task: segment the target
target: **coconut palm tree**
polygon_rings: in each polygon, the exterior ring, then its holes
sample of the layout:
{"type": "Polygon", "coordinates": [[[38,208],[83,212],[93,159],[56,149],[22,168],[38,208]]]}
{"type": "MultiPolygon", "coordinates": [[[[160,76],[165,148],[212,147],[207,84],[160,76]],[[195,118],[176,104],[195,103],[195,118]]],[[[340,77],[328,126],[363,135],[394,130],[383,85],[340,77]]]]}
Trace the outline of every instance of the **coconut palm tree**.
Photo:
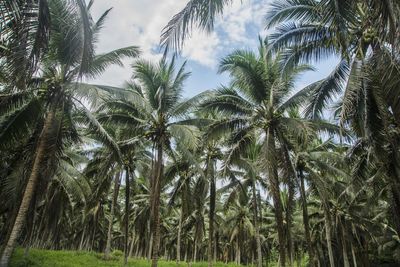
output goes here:
{"type": "Polygon", "coordinates": [[[52,21],[51,28],[52,34],[49,41],[49,49],[45,57],[40,63],[40,76],[33,79],[29,84],[29,90],[18,92],[7,91],[1,96],[2,106],[2,122],[0,128],[0,135],[2,148],[21,142],[26,142],[32,133],[35,137],[31,155],[31,163],[25,166],[31,166],[22,195],[21,203],[16,206],[17,213],[4,250],[2,255],[1,266],[6,266],[19,236],[38,184],[49,160],[55,161],[61,154],[66,143],[78,141],[79,136],[75,125],[85,122],[93,132],[97,132],[102,141],[117,149],[113,140],[101,126],[82,102],[83,99],[99,101],[94,96],[100,96],[100,89],[80,82],[81,77],[94,77],[103,72],[110,64],[121,64],[121,58],[135,56],[139,53],[135,46],[113,51],[109,53],[97,55],[91,49],[95,43],[96,37],[107,15],[108,11],[102,15],[98,21],[91,21],[90,25],[92,38],[89,44],[83,36],[83,29],[79,26],[82,22],[80,11],[63,1],[50,1],[50,11],[55,17],[52,21]],[[81,59],[82,54],[87,54],[83,64],[81,59]]]}
{"type": "Polygon", "coordinates": [[[310,146],[308,147],[301,144],[296,151],[295,166],[298,177],[303,211],[303,218],[307,244],[309,252],[311,263],[315,265],[314,258],[313,260],[314,254],[310,233],[305,184],[305,174],[308,174],[309,183],[318,193],[323,203],[326,229],[326,239],[329,257],[330,266],[335,266],[335,264],[331,238],[332,230],[331,222],[332,220],[329,209],[329,194],[327,182],[321,175],[326,175],[329,173],[345,175],[341,170],[340,166],[337,166],[342,157],[336,151],[334,144],[329,141],[323,142],[315,140],[309,142],[310,146]]]}
{"type": "Polygon", "coordinates": [[[285,116],[285,112],[300,102],[306,94],[306,90],[296,94],[292,97],[288,96],[292,90],[296,76],[304,70],[309,70],[309,66],[301,66],[290,72],[282,73],[282,67],[279,62],[279,57],[274,59],[266,52],[265,44],[260,44],[258,55],[250,51],[237,50],[222,60],[220,64],[220,72],[228,72],[232,79],[230,88],[224,87],[210,94],[209,98],[201,102],[201,107],[206,110],[215,110],[228,116],[210,127],[210,135],[217,135],[223,132],[231,132],[230,142],[232,146],[227,156],[228,161],[246,147],[255,131],[264,136],[263,151],[265,158],[264,167],[268,174],[269,188],[273,198],[278,231],[281,263],[284,267],[286,258],[284,239],[282,201],[280,197],[280,182],[278,176],[278,161],[281,156],[277,147],[282,146],[287,142],[283,137],[288,134],[301,135],[308,129],[308,125],[304,120],[285,116]]]}
{"type": "Polygon", "coordinates": [[[174,160],[167,166],[164,174],[166,183],[167,184],[175,181],[173,186],[168,204],[170,207],[174,206],[179,197],[180,203],[180,207],[176,248],[176,259],[178,264],[181,260],[182,241],[183,231],[183,226],[190,215],[191,211],[195,209],[193,201],[190,201],[191,198],[189,197],[193,195],[193,188],[194,180],[197,176],[202,175],[204,176],[204,173],[197,158],[196,151],[192,152],[182,147],[178,147],[175,151],[174,160]]]}
{"type": "Polygon", "coordinates": [[[260,164],[259,160],[261,155],[262,147],[254,137],[253,143],[248,146],[247,149],[235,158],[232,158],[230,162],[225,163],[225,171],[232,181],[223,188],[234,188],[231,193],[234,196],[244,195],[242,197],[251,199],[252,205],[253,220],[252,221],[255,233],[257,256],[257,262],[256,266],[262,266],[262,251],[261,242],[260,225],[259,205],[257,197],[258,192],[256,188],[262,187],[261,180],[262,171],[260,169],[260,164]],[[243,176],[243,180],[238,179],[237,175],[243,176]],[[242,173],[238,173],[237,169],[242,171],[242,173]]]}
{"type": "Polygon", "coordinates": [[[193,124],[194,120],[188,117],[188,111],[196,101],[182,101],[181,95],[185,80],[189,77],[189,73],[185,72],[185,63],[177,71],[174,57],[169,63],[164,60],[154,64],[144,60],[139,60],[133,64],[133,79],[128,88],[125,101],[122,99],[110,102],[109,105],[116,105],[115,113],[111,110],[109,115],[116,121],[125,123],[131,127],[136,127],[143,130],[143,137],[147,139],[152,143],[153,161],[153,171],[151,179],[151,221],[153,238],[152,251],[152,266],[157,266],[160,241],[160,222],[159,211],[161,186],[163,182],[164,164],[165,157],[164,152],[166,151],[172,155],[172,143],[179,145],[189,147],[195,147],[197,140],[197,129],[193,124]]]}

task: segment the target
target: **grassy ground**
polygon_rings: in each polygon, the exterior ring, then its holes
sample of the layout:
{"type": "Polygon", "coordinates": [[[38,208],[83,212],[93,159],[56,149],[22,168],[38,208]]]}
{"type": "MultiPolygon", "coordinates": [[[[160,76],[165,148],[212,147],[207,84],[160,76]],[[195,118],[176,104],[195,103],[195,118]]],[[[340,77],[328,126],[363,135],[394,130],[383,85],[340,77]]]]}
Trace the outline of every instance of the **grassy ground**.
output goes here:
{"type": "MultiPolygon", "coordinates": [[[[17,249],[13,255],[10,267],[83,267],[119,267],[123,266],[123,261],[122,256],[118,256],[114,255],[112,260],[106,261],[102,259],[102,254],[96,253],[72,251],[54,251],[31,249],[27,258],[24,257],[24,249],[17,249]]],[[[129,259],[128,266],[133,267],[146,267],[150,266],[150,262],[146,260],[129,259]]],[[[175,262],[159,261],[159,267],[175,267],[177,266],[175,262]]],[[[231,264],[216,263],[214,267],[238,267],[237,265],[231,264]]],[[[206,267],[208,263],[193,263],[191,267],[206,267]]],[[[187,263],[181,263],[180,266],[186,267],[187,263]]]]}

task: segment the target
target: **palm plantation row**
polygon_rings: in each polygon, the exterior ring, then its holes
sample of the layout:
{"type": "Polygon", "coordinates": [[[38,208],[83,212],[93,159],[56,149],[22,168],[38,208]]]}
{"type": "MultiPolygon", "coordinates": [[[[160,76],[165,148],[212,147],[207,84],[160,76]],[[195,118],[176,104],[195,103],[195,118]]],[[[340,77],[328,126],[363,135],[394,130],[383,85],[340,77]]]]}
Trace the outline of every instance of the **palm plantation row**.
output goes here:
{"type": "Polygon", "coordinates": [[[280,266],[292,266],[306,258],[309,266],[368,266],[376,262],[397,262],[400,258],[400,227],[399,90],[400,80],[399,47],[400,5],[395,1],[276,0],[267,4],[266,25],[273,33],[260,39],[258,50],[235,50],[221,60],[217,71],[230,75],[229,83],[186,100],[181,96],[190,74],[169,51],[180,49],[194,25],[211,32],[215,20],[232,1],[223,0],[207,1],[191,0],[165,27],[160,39],[167,56],[156,63],[140,58],[140,48],[132,46],[96,55],[96,42],[110,9],[95,21],[90,14],[93,0],[87,4],[82,0],[5,1],[0,2],[0,66],[0,201],[0,266],[8,266],[11,255],[16,246],[32,248],[104,251],[104,259],[112,260],[112,250],[122,250],[126,261],[128,257],[148,258],[155,267],[160,257],[178,262],[207,260],[210,267],[216,261],[262,266],[277,261],[280,266]],[[132,58],[132,77],[122,88],[86,83],[102,74],[112,64],[122,65],[122,58],[132,58]],[[328,77],[299,89],[296,82],[305,72],[314,70],[311,64],[333,56],[341,60],[328,77]]]}

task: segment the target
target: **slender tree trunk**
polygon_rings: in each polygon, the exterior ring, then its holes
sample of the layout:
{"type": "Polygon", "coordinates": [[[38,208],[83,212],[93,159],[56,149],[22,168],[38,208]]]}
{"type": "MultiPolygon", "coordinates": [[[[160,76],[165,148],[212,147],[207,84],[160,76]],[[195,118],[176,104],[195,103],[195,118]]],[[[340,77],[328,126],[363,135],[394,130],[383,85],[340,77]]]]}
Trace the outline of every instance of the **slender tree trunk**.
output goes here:
{"type": "Polygon", "coordinates": [[[219,238],[217,233],[214,229],[214,253],[213,251],[214,255],[214,261],[217,261],[218,259],[218,242],[219,238]]]}
{"type": "Polygon", "coordinates": [[[329,212],[327,205],[328,204],[324,204],[324,210],[325,228],[326,237],[328,252],[330,265],[331,267],[335,267],[334,260],[333,250],[332,246],[331,233],[331,222],[329,212]]]}
{"type": "Polygon", "coordinates": [[[272,194],[273,202],[275,210],[274,211],[277,227],[278,234],[280,266],[285,267],[286,261],[286,255],[284,227],[283,216],[283,211],[280,193],[279,181],[278,177],[277,168],[277,161],[276,154],[275,139],[273,130],[270,127],[267,132],[267,141],[268,173],[270,188],[272,194]]]}
{"type": "Polygon", "coordinates": [[[283,151],[284,157],[292,172],[289,172],[287,178],[287,183],[288,193],[286,214],[286,225],[287,251],[289,259],[289,265],[290,267],[294,266],[294,260],[295,256],[294,249],[294,242],[292,236],[293,212],[295,204],[295,186],[296,170],[291,161],[289,152],[289,148],[285,145],[283,145],[283,151]]]}
{"type": "Polygon", "coordinates": [[[209,175],[210,185],[210,196],[209,217],[209,230],[208,251],[208,267],[212,267],[213,265],[214,259],[213,255],[214,223],[215,208],[216,196],[216,189],[214,171],[214,163],[213,159],[209,158],[208,157],[207,170],[207,174],[209,175]]]}
{"type": "Polygon", "coordinates": [[[84,239],[85,235],[86,227],[85,225],[82,232],[81,241],[80,239],[79,249],[77,250],[81,251],[83,248],[84,239]]]}
{"type": "Polygon", "coordinates": [[[46,152],[45,152],[51,133],[51,128],[55,119],[55,109],[53,108],[47,115],[41,132],[39,138],[32,169],[27,183],[23,194],[21,203],[13,226],[10,234],[3,251],[0,262],[0,267],[7,267],[9,263],[10,258],[16,245],[18,239],[22,231],[31,202],[36,189],[37,184],[40,176],[40,170],[44,160],[46,152]]]}
{"type": "Polygon", "coordinates": [[[126,265],[128,260],[129,250],[129,217],[130,211],[129,207],[130,197],[130,181],[129,172],[130,170],[128,166],[125,167],[125,172],[126,176],[125,181],[126,185],[125,190],[125,236],[124,255],[124,264],[126,265]]]}
{"type": "Polygon", "coordinates": [[[110,214],[110,218],[108,228],[107,238],[105,252],[105,258],[109,260],[111,250],[112,234],[113,225],[114,219],[115,208],[117,201],[119,192],[120,184],[120,174],[116,174],[114,184],[113,196],[112,201],[110,214]]]}
{"type": "Polygon", "coordinates": [[[294,186],[293,182],[289,177],[288,188],[288,198],[287,202],[286,219],[286,225],[287,233],[286,231],[287,237],[287,246],[289,261],[289,266],[292,267],[294,266],[294,255],[293,242],[291,230],[292,226],[292,215],[294,203],[294,186]]]}
{"type": "Polygon", "coordinates": [[[163,168],[163,151],[162,144],[157,144],[157,159],[155,163],[155,173],[153,182],[152,205],[152,228],[153,236],[152,267],[157,267],[160,241],[160,213],[159,215],[160,203],[161,183],[163,168]]]}
{"type": "Polygon", "coordinates": [[[179,222],[178,228],[177,243],[177,263],[178,265],[181,259],[181,235],[182,229],[183,213],[183,209],[181,209],[181,212],[179,222]]]}
{"type": "Polygon", "coordinates": [[[197,258],[197,246],[198,246],[197,242],[197,238],[195,238],[194,245],[194,251],[193,258],[193,262],[196,262],[197,258]]]}
{"type": "Polygon", "coordinates": [[[310,230],[309,220],[307,203],[307,199],[305,189],[304,179],[304,175],[302,170],[299,170],[300,190],[300,194],[302,203],[303,221],[307,246],[309,256],[310,260],[309,265],[310,263],[310,267],[314,267],[315,265],[315,256],[314,251],[312,246],[310,230]]]}
{"type": "Polygon", "coordinates": [[[259,225],[258,218],[258,210],[257,197],[256,190],[255,181],[253,181],[252,184],[253,205],[254,211],[253,218],[256,238],[257,254],[257,261],[256,266],[258,267],[262,267],[262,253],[261,242],[259,225]]]}
{"type": "Polygon", "coordinates": [[[240,248],[239,239],[237,239],[236,244],[236,264],[239,265],[240,265],[241,261],[241,253],[240,248]]]}
{"type": "Polygon", "coordinates": [[[139,255],[140,241],[140,236],[139,238],[136,245],[135,253],[135,257],[138,258],[140,254],[139,255]]]}
{"type": "Polygon", "coordinates": [[[355,251],[355,248],[353,242],[351,242],[351,249],[353,261],[353,267],[357,267],[357,259],[355,251]]]}
{"type": "Polygon", "coordinates": [[[184,261],[187,262],[188,256],[188,252],[189,246],[188,242],[186,242],[185,250],[184,261]]]}
{"type": "Polygon", "coordinates": [[[343,225],[341,225],[341,239],[342,243],[343,261],[344,267],[350,267],[350,263],[349,261],[347,249],[347,245],[345,237],[345,229],[343,225]]]}
{"type": "Polygon", "coordinates": [[[29,225],[29,222],[27,226],[28,230],[27,239],[24,255],[26,257],[30,256],[29,255],[29,250],[32,244],[33,238],[33,232],[35,227],[36,215],[35,217],[36,199],[36,194],[35,196],[34,194],[33,199],[31,202],[30,212],[28,214],[29,217],[32,218],[32,221],[29,225]]]}
{"type": "Polygon", "coordinates": [[[148,248],[148,260],[152,260],[151,259],[153,249],[152,245],[153,247],[153,233],[151,233],[150,236],[148,248]]]}
{"type": "Polygon", "coordinates": [[[129,257],[132,257],[134,247],[135,241],[135,233],[136,232],[132,231],[132,238],[129,251],[129,257]]]}

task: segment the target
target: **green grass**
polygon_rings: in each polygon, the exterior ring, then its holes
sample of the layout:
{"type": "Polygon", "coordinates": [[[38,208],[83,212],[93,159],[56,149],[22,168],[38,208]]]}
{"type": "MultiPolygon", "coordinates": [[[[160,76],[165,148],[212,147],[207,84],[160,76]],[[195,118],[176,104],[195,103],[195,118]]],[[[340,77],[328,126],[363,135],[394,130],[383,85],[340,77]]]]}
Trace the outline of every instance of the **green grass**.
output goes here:
{"type": "MultiPolygon", "coordinates": [[[[11,264],[10,267],[82,267],[118,267],[123,266],[123,257],[114,255],[112,260],[106,261],[102,259],[103,254],[89,252],[69,251],[56,251],[46,250],[30,249],[28,258],[24,257],[24,249],[16,249],[11,260],[11,264]]],[[[135,267],[146,267],[150,266],[150,262],[146,260],[129,259],[128,266],[135,267]]],[[[174,262],[163,261],[159,260],[159,267],[175,267],[178,265],[174,262]]],[[[232,264],[216,263],[214,267],[239,267],[236,265],[232,264]]],[[[208,266],[206,262],[199,263],[193,263],[191,267],[204,267],[208,266]]],[[[179,266],[185,267],[189,265],[182,263],[179,266]]]]}

